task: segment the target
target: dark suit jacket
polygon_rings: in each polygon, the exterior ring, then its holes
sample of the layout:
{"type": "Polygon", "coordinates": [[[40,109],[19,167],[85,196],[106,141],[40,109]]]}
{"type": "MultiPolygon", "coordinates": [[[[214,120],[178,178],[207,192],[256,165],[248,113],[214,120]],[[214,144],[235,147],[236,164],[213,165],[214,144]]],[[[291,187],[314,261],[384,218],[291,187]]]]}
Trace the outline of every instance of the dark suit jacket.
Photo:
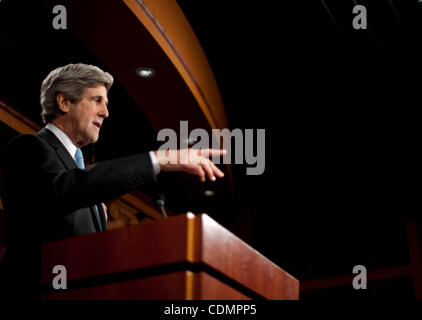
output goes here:
{"type": "Polygon", "coordinates": [[[45,128],[36,134],[21,135],[13,139],[8,145],[4,154],[4,169],[2,183],[6,230],[6,251],[3,261],[2,269],[15,274],[27,272],[31,266],[25,267],[27,263],[39,264],[41,243],[98,231],[101,223],[105,225],[105,221],[98,221],[92,207],[97,204],[99,209],[102,210],[100,203],[111,200],[121,195],[136,189],[145,183],[155,180],[153,169],[149,154],[145,153],[123,158],[98,163],[84,170],[78,169],[74,160],[53,133],[45,128]]]}

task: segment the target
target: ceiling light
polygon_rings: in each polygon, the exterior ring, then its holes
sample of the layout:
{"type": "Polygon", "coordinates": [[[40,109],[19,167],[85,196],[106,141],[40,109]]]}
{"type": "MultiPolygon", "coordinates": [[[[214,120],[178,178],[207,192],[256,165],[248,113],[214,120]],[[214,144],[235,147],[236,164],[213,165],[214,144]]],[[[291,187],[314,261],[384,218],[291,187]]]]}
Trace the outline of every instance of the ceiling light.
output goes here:
{"type": "Polygon", "coordinates": [[[139,76],[143,78],[152,78],[155,74],[156,73],[154,69],[147,67],[139,67],[136,72],[138,76],[139,76]]]}

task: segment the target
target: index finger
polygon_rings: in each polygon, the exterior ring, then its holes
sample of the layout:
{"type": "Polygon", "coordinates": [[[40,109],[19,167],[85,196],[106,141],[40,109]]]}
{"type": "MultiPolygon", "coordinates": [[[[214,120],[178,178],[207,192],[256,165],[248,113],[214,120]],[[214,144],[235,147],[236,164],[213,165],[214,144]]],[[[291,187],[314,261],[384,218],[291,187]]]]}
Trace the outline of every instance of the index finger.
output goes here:
{"type": "Polygon", "coordinates": [[[220,149],[204,149],[202,150],[201,151],[201,155],[205,157],[216,156],[222,156],[228,153],[226,149],[218,150],[220,149]]]}

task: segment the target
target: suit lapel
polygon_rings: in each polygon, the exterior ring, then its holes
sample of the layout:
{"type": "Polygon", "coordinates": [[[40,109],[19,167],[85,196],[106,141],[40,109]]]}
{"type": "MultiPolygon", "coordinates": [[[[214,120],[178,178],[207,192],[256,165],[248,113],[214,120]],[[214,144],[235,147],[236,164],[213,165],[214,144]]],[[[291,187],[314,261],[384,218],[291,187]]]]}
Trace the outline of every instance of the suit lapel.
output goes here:
{"type": "MultiPolygon", "coordinates": [[[[77,165],[75,161],[57,137],[49,129],[44,128],[37,133],[37,134],[53,147],[58,157],[62,162],[66,169],[70,169],[77,168],[77,165]]],[[[101,231],[101,225],[104,226],[104,222],[98,219],[94,206],[90,207],[91,215],[94,221],[95,226],[98,231],[101,231]]],[[[97,205],[98,209],[99,210],[103,209],[98,207],[101,207],[97,205]]],[[[104,214],[100,211],[99,214],[104,214]]]]}
{"type": "Polygon", "coordinates": [[[77,168],[76,162],[75,161],[57,137],[49,130],[45,128],[44,128],[36,134],[38,134],[41,137],[55,149],[57,155],[60,159],[66,168],[69,169],[77,168]]]}

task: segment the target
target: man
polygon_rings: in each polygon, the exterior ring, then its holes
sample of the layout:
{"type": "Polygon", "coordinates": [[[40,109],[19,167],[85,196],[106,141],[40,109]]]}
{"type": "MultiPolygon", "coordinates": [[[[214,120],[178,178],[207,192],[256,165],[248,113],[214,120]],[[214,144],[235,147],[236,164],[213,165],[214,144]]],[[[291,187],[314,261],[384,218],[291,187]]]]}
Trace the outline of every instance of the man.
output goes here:
{"type": "Polygon", "coordinates": [[[0,271],[6,283],[2,288],[7,288],[6,294],[14,293],[18,296],[26,295],[30,297],[40,296],[38,287],[41,243],[48,241],[105,230],[106,226],[106,213],[102,204],[153,180],[160,171],[183,171],[199,176],[203,182],[207,177],[212,180],[225,175],[208,158],[214,155],[224,155],[222,150],[193,150],[164,153],[156,151],[98,163],[85,170],[80,148],[98,140],[100,129],[104,121],[109,115],[107,94],[113,82],[112,76],[95,66],[82,64],[70,64],[52,71],[43,82],[41,88],[42,117],[47,126],[37,133],[18,136],[9,143],[4,155],[3,198],[6,220],[6,251],[0,271]],[[184,154],[188,155],[187,161],[179,161],[184,154]]]}

